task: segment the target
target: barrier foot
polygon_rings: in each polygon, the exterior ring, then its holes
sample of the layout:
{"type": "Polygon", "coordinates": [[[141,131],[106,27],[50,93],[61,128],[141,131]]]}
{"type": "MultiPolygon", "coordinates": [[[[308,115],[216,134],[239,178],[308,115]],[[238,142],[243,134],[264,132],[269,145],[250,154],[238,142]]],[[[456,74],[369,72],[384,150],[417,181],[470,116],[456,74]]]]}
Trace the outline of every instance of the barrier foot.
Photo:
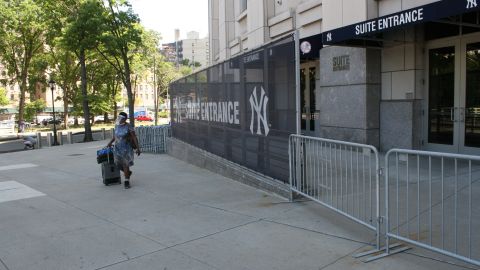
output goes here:
{"type": "Polygon", "coordinates": [[[353,256],[354,258],[358,258],[362,257],[369,256],[371,257],[369,257],[362,261],[366,263],[380,259],[386,257],[403,252],[412,248],[401,243],[396,243],[392,245],[391,244],[389,249],[389,253],[386,253],[386,247],[377,250],[377,249],[372,250],[360,253],[353,256]],[[369,255],[373,255],[375,256],[371,256],[369,255]]]}
{"type": "MultiPolygon", "coordinates": [[[[371,250],[359,253],[352,256],[354,258],[359,258],[367,256],[381,252],[386,250],[386,248],[384,246],[383,248],[377,249],[376,248],[371,250]]],[[[393,249],[401,245],[400,243],[396,243],[392,245],[391,244],[390,249],[393,249]]]]}

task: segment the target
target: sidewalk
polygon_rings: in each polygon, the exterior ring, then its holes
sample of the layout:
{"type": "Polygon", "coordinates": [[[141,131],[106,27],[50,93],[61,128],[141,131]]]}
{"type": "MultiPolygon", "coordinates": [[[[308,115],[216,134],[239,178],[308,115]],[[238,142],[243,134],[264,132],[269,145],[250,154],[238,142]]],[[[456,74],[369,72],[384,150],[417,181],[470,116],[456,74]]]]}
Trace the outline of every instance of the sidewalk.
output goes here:
{"type": "Polygon", "coordinates": [[[101,184],[100,168],[95,159],[95,151],[105,145],[105,142],[83,143],[0,155],[0,270],[33,269],[37,270],[70,269],[193,269],[197,270],[226,269],[316,269],[328,270],[345,269],[418,269],[453,270],[468,269],[452,259],[418,249],[366,264],[350,256],[366,249],[374,237],[372,233],[312,202],[289,203],[283,199],[187,164],[166,155],[141,154],[133,168],[132,189],[126,190],[120,185],[106,187],[101,184]]]}

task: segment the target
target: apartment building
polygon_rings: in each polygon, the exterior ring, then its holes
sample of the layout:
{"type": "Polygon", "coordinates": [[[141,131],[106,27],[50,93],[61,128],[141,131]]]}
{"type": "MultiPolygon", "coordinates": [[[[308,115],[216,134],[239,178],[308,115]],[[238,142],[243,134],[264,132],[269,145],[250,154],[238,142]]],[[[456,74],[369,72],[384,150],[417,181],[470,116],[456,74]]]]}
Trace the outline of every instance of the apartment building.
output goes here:
{"type": "Polygon", "coordinates": [[[236,0],[209,0],[210,64],[219,63],[298,31],[299,38],[300,82],[301,130],[303,134],[370,144],[385,150],[395,147],[464,153],[480,154],[480,121],[476,121],[480,114],[480,67],[480,8],[477,0],[236,0]]]}
{"type": "MultiPolygon", "coordinates": [[[[200,67],[195,68],[203,68],[209,65],[210,61],[210,54],[209,39],[208,37],[200,38],[199,33],[195,31],[187,32],[187,38],[182,40],[178,40],[172,43],[167,43],[162,45],[162,50],[161,50],[167,61],[175,63],[180,63],[184,60],[188,60],[189,64],[191,64],[195,62],[200,64],[200,67]]],[[[180,33],[176,31],[176,36],[180,33]]]]}
{"type": "Polygon", "coordinates": [[[187,32],[187,38],[182,40],[181,41],[181,49],[182,59],[188,59],[190,63],[199,62],[201,68],[206,67],[209,63],[209,37],[200,38],[199,33],[195,31],[187,32]]]}

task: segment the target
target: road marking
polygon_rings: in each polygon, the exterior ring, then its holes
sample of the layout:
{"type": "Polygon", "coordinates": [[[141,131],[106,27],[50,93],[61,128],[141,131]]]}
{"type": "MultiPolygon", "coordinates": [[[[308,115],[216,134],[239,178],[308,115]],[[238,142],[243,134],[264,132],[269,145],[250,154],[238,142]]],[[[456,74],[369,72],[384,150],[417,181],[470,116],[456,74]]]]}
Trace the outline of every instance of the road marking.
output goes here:
{"type": "Polygon", "coordinates": [[[29,187],[18,182],[14,181],[6,181],[4,182],[0,182],[0,203],[5,202],[24,199],[42,196],[45,196],[45,194],[29,187]]]}
{"type": "Polygon", "coordinates": [[[0,166],[0,171],[9,170],[22,169],[27,168],[38,167],[38,165],[30,163],[24,163],[22,164],[12,165],[4,166],[0,166]]]}

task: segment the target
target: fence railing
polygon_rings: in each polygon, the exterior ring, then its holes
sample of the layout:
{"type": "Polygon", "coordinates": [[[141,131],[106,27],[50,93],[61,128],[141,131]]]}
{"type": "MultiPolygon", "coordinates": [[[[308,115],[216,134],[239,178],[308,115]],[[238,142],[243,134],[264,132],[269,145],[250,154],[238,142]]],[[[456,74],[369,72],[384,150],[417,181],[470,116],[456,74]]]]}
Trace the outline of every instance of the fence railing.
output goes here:
{"type": "Polygon", "coordinates": [[[410,150],[392,149],[385,156],[385,188],[386,240],[387,254],[389,250],[389,243],[392,238],[415,245],[480,266],[480,215],[480,156],[473,156],[410,150]]]}
{"type": "Polygon", "coordinates": [[[379,178],[380,174],[378,152],[375,147],[368,145],[297,135],[291,135],[289,140],[290,180],[291,190],[317,202],[367,227],[376,232],[376,248],[380,249],[380,231],[379,178]]]}
{"type": "Polygon", "coordinates": [[[169,125],[163,125],[161,126],[144,126],[136,127],[135,130],[139,144],[143,152],[154,153],[166,153],[166,140],[171,134],[171,130],[169,125]]]}

